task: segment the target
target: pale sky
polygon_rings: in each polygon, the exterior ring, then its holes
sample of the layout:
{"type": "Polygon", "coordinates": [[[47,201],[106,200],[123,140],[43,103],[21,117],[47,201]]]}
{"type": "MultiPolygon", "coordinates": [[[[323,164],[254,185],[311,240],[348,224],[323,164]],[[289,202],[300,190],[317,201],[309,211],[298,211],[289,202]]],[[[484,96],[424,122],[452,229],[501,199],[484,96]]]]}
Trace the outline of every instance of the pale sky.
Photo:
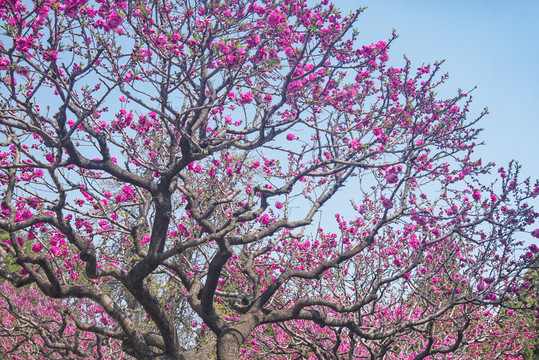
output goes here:
{"type": "Polygon", "coordinates": [[[400,37],[394,42],[389,53],[391,65],[403,65],[403,53],[417,66],[445,59],[443,70],[449,73],[450,79],[439,93],[448,97],[455,95],[458,87],[465,91],[478,86],[472,94],[475,100],[471,113],[478,114],[482,108],[488,107],[490,115],[479,124],[485,131],[479,136],[487,144],[478,149],[477,154],[486,160],[494,161],[499,165],[505,165],[512,159],[517,159],[523,166],[523,175],[539,178],[539,33],[538,29],[539,1],[437,0],[367,0],[355,1],[333,0],[333,4],[347,14],[351,9],[363,6],[368,7],[360,17],[356,27],[361,31],[359,41],[363,44],[389,39],[394,28],[400,37]]]}

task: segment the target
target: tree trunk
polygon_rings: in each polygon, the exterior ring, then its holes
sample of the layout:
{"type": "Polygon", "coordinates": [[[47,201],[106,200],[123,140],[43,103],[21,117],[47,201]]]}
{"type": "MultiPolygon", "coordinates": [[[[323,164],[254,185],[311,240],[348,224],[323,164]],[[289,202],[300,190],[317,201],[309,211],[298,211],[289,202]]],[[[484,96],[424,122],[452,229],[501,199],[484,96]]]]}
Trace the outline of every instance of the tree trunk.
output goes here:
{"type": "Polygon", "coordinates": [[[239,351],[241,346],[245,340],[242,334],[237,330],[228,328],[218,337],[217,344],[217,360],[239,360],[239,351]]]}

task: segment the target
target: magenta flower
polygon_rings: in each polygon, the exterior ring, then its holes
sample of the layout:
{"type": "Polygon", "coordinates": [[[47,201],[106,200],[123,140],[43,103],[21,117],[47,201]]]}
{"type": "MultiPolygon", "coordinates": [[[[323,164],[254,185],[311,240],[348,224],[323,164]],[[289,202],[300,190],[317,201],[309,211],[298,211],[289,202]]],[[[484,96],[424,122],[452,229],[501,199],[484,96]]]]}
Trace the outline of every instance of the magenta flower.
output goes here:
{"type": "Polygon", "coordinates": [[[479,201],[481,198],[481,193],[479,191],[475,191],[472,196],[475,201],[479,201]]]}
{"type": "Polygon", "coordinates": [[[388,184],[392,184],[397,183],[399,179],[397,175],[392,173],[393,174],[387,174],[386,176],[386,180],[388,184]]]}
{"type": "Polygon", "coordinates": [[[539,238],[539,229],[535,229],[535,230],[531,232],[531,235],[536,238],[539,238]]]}
{"type": "Polygon", "coordinates": [[[275,10],[269,15],[267,21],[268,25],[272,26],[273,27],[277,27],[283,25],[284,25],[286,16],[282,14],[279,11],[275,10]]]}
{"type": "Polygon", "coordinates": [[[7,70],[10,64],[10,60],[7,59],[3,57],[0,57],[0,70],[7,70]]]}
{"type": "Polygon", "coordinates": [[[411,273],[409,272],[404,275],[403,274],[403,278],[406,280],[409,280],[411,276],[411,273]]]}
{"type": "Polygon", "coordinates": [[[259,218],[258,219],[259,223],[260,223],[267,226],[268,225],[271,223],[271,220],[268,214],[264,214],[259,218]]]}
{"type": "Polygon", "coordinates": [[[133,189],[129,186],[126,186],[122,187],[123,192],[127,195],[128,198],[130,198],[134,197],[135,194],[133,189]]]}
{"type": "Polygon", "coordinates": [[[289,57],[294,57],[295,55],[295,50],[291,47],[289,47],[285,49],[285,54],[289,57]]]}
{"type": "Polygon", "coordinates": [[[483,291],[485,288],[485,284],[482,282],[477,285],[477,289],[480,291],[483,291]]]}
{"type": "Polygon", "coordinates": [[[113,30],[117,28],[123,21],[123,19],[118,12],[114,11],[107,16],[106,23],[106,25],[108,30],[113,30]]]}
{"type": "Polygon", "coordinates": [[[87,0],[67,0],[64,2],[65,6],[65,12],[68,17],[70,17],[74,18],[77,14],[80,7],[84,5],[89,1],[87,0]]]}
{"type": "Polygon", "coordinates": [[[247,43],[249,48],[252,48],[260,44],[260,38],[257,34],[254,35],[250,37],[246,40],[247,43]]]}
{"type": "Polygon", "coordinates": [[[41,243],[35,243],[32,247],[32,251],[36,252],[34,253],[38,253],[42,250],[43,246],[41,243]]]}
{"type": "Polygon", "coordinates": [[[57,52],[54,50],[44,51],[43,56],[44,60],[50,62],[57,60],[58,56],[57,52]]]}
{"type": "Polygon", "coordinates": [[[379,60],[383,62],[387,62],[389,59],[389,55],[386,53],[382,54],[379,58],[379,60]]]}
{"type": "Polygon", "coordinates": [[[295,139],[297,137],[294,134],[290,133],[288,135],[287,133],[286,139],[289,141],[291,141],[295,139]]]}
{"type": "Polygon", "coordinates": [[[240,98],[239,103],[242,104],[242,105],[251,103],[254,98],[252,94],[250,92],[246,92],[248,93],[242,94],[241,93],[240,98]]]}
{"type": "Polygon", "coordinates": [[[390,199],[386,198],[385,197],[382,201],[382,204],[385,209],[389,209],[393,208],[393,203],[390,199]]]}

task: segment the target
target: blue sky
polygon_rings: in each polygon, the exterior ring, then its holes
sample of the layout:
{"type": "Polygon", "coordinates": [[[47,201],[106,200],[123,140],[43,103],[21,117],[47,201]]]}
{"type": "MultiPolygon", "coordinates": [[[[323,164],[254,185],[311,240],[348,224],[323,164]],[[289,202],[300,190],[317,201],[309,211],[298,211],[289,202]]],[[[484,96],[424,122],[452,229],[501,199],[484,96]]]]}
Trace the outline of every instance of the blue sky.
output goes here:
{"type": "Polygon", "coordinates": [[[416,66],[445,59],[444,69],[451,77],[439,94],[447,97],[455,95],[458,87],[466,91],[477,86],[473,93],[474,101],[472,113],[478,114],[482,108],[488,107],[490,114],[480,125],[484,130],[480,138],[487,144],[478,149],[477,155],[487,160],[495,161],[499,165],[506,164],[512,159],[518,160],[523,166],[523,175],[539,178],[539,36],[537,16],[539,12],[539,1],[535,1],[439,0],[367,0],[355,1],[333,0],[334,5],[347,13],[353,8],[364,6],[368,7],[360,17],[356,27],[360,30],[359,42],[367,44],[375,41],[389,39],[394,28],[399,36],[390,49],[391,63],[402,65],[402,55],[405,54],[416,66]]]}

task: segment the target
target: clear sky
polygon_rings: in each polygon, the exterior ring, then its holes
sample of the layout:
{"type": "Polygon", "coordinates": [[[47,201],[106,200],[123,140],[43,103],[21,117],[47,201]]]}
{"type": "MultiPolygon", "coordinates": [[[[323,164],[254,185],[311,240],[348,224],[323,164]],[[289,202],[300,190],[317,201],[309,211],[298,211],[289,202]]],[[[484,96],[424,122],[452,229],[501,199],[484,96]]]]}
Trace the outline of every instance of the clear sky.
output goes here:
{"type": "Polygon", "coordinates": [[[389,39],[394,28],[400,37],[394,42],[389,53],[392,65],[403,65],[402,57],[404,53],[416,66],[445,59],[444,69],[451,77],[440,93],[447,97],[455,95],[458,87],[465,91],[478,86],[472,94],[475,100],[472,112],[478,114],[482,108],[488,107],[490,114],[480,125],[484,130],[480,137],[486,144],[477,151],[478,156],[495,162],[499,165],[506,164],[512,159],[518,160],[523,166],[523,175],[539,178],[539,20],[539,0],[499,1],[495,0],[332,0],[333,4],[347,14],[351,9],[364,6],[368,7],[360,17],[356,27],[360,30],[359,42],[367,44],[375,41],[389,39]]]}

